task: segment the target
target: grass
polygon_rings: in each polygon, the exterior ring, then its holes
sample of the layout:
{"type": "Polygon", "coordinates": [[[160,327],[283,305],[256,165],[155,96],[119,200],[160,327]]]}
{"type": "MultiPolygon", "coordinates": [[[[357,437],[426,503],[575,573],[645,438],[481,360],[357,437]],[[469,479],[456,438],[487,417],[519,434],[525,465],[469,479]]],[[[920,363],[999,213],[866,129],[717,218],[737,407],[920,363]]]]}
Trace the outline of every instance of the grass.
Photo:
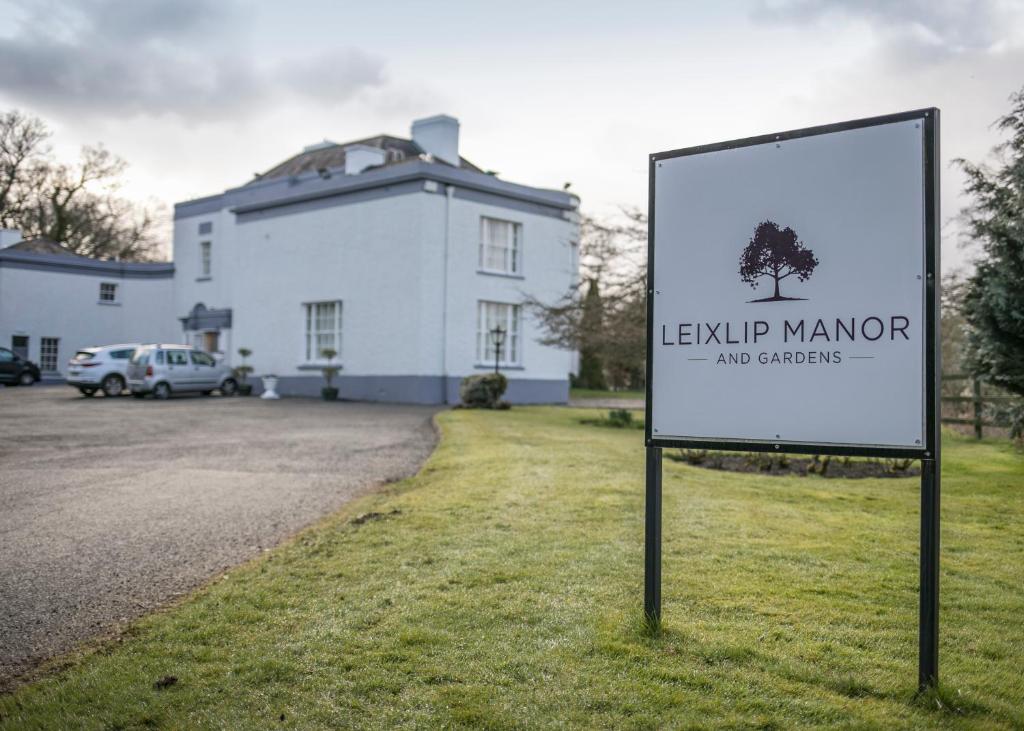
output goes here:
{"type": "Polygon", "coordinates": [[[665,463],[664,623],[653,631],[642,619],[643,451],[639,432],[581,426],[579,409],[525,408],[505,412],[459,411],[442,414],[443,443],[419,475],[362,500],[265,557],[229,573],[179,606],[137,622],[123,640],[73,660],[70,668],[0,699],[0,729],[527,727],[632,728],[1024,728],[1024,593],[1024,458],[1004,443],[947,438],[944,469],[941,655],[943,686],[928,696],[916,697],[918,481],[758,477],[713,471],[672,462],[665,463]],[[168,674],[179,680],[160,690],[153,683],[168,674]]]}
{"type": "Polygon", "coordinates": [[[645,400],[645,392],[641,390],[625,390],[617,391],[577,388],[572,388],[570,391],[570,399],[575,400],[604,399],[624,399],[645,400]]]}

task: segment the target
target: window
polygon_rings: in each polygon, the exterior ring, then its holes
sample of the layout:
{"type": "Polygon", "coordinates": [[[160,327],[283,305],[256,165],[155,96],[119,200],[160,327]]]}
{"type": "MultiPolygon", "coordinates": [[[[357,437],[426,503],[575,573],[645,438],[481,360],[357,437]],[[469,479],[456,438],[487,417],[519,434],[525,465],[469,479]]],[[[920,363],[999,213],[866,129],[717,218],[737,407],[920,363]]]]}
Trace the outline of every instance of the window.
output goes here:
{"type": "Polygon", "coordinates": [[[102,303],[116,303],[118,286],[117,283],[101,282],[99,286],[99,301],[102,303]]]}
{"type": "Polygon", "coordinates": [[[42,337],[40,341],[40,370],[46,372],[53,372],[57,370],[59,339],[51,337],[42,337]]]}
{"type": "Polygon", "coordinates": [[[521,225],[512,222],[484,217],[481,217],[481,234],[478,265],[481,270],[492,272],[511,274],[519,274],[521,267],[521,225]]]}
{"type": "Polygon", "coordinates": [[[11,339],[11,350],[18,356],[23,359],[27,360],[29,356],[29,336],[23,335],[13,335],[11,339]]]}
{"type": "Polygon", "coordinates": [[[0,362],[7,363],[15,361],[15,354],[11,351],[4,348],[0,348],[0,362]]]}
{"type": "Polygon", "coordinates": [[[212,222],[201,222],[198,226],[198,231],[199,235],[208,235],[212,233],[213,226],[212,222]]]}
{"type": "Polygon", "coordinates": [[[167,364],[171,366],[187,366],[188,362],[187,351],[179,350],[171,350],[167,352],[167,364]]]}
{"type": "Polygon", "coordinates": [[[123,350],[112,351],[109,356],[113,359],[123,360],[127,360],[131,358],[134,352],[134,349],[127,349],[123,350]]]}
{"type": "Polygon", "coordinates": [[[208,241],[200,242],[200,271],[202,277],[210,277],[212,268],[212,243],[208,241]]]}
{"type": "Polygon", "coordinates": [[[193,365],[207,366],[211,367],[215,365],[214,359],[207,353],[199,351],[192,351],[190,355],[193,365]]]}
{"type": "Polygon", "coordinates": [[[325,349],[329,348],[341,354],[341,327],[342,301],[328,301],[328,302],[306,303],[305,308],[305,358],[307,362],[325,360],[320,353],[325,349]]]}
{"type": "Polygon", "coordinates": [[[499,326],[505,330],[506,336],[501,349],[499,363],[506,365],[518,365],[520,361],[520,306],[494,302],[480,301],[478,305],[476,361],[481,364],[493,364],[495,359],[495,345],[490,333],[499,326]]]}

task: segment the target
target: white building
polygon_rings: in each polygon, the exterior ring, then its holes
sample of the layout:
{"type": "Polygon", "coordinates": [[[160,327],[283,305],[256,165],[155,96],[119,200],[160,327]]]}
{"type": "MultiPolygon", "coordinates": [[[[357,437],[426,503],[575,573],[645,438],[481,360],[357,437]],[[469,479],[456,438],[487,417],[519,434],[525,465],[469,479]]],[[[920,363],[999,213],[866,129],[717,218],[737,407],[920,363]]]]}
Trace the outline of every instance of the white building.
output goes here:
{"type": "MultiPolygon", "coordinates": [[[[250,361],[257,373],[278,375],[283,394],[319,394],[324,347],[336,350],[343,370],[338,383],[342,398],[425,403],[456,402],[462,377],[494,369],[495,352],[487,333],[500,324],[509,332],[499,365],[510,381],[507,397],[514,402],[565,402],[573,354],[540,344],[541,331],[521,305],[527,293],[551,302],[565,294],[577,272],[578,199],[569,193],[512,184],[483,171],[459,156],[459,122],[443,115],[413,122],[411,140],[383,135],[347,144],[325,142],[311,146],[239,188],[175,205],[172,309],[178,332],[164,336],[165,310],[146,312],[163,338],[188,341],[237,363],[240,346],[254,351],[250,361]]],[[[94,341],[125,341],[121,333],[94,341]]],[[[0,318],[0,338],[9,337],[0,318]]],[[[0,284],[0,304],[7,302],[0,284]]]]}
{"type": "Polygon", "coordinates": [[[61,378],[66,371],[67,361],[78,349],[92,345],[180,339],[180,326],[175,327],[173,303],[174,266],[169,263],[127,263],[98,260],[71,254],[53,242],[45,240],[21,241],[20,231],[1,230],[0,235],[0,344],[37,363],[46,378],[61,378]]]}

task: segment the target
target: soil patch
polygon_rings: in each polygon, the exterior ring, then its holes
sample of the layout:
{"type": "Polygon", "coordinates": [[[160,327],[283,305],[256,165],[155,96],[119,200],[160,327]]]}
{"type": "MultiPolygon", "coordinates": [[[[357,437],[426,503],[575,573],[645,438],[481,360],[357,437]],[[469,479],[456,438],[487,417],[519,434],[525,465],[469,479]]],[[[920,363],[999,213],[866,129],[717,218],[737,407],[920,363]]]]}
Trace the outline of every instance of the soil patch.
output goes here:
{"type": "Polygon", "coordinates": [[[829,456],[797,457],[763,453],[737,454],[698,450],[665,450],[664,455],[671,460],[709,469],[746,473],[759,473],[778,476],[804,476],[815,475],[827,478],[857,479],[862,478],[894,478],[920,476],[920,465],[918,460],[882,458],[856,458],[829,456]]]}

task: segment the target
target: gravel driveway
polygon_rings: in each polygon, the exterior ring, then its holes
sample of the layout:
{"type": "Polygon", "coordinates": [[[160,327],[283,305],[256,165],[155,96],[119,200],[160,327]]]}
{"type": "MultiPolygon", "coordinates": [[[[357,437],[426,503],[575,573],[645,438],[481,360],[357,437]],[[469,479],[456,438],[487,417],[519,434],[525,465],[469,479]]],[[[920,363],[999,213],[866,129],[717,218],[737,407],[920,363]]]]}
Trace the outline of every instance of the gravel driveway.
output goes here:
{"type": "Polygon", "coordinates": [[[269,403],[255,398],[183,397],[164,402],[126,398],[84,398],[67,386],[38,387],[0,389],[0,690],[12,687],[14,678],[31,670],[40,661],[66,651],[192,589],[211,576],[250,558],[338,507],[369,486],[414,474],[434,447],[433,407],[331,402],[292,398],[269,403]]]}

